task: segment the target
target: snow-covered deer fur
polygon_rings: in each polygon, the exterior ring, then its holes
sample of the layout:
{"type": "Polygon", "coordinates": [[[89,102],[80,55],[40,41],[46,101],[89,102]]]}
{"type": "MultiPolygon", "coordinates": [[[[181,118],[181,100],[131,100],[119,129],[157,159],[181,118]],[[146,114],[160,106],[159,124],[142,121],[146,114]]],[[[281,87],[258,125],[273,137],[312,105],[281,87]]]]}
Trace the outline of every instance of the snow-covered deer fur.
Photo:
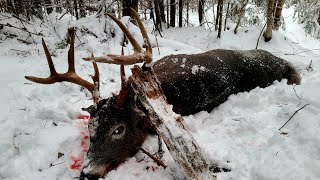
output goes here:
{"type": "MultiPolygon", "coordinates": [[[[129,56],[111,55],[107,55],[107,57],[97,57],[83,58],[86,60],[93,60],[97,62],[116,64],[122,65],[121,71],[122,87],[119,95],[100,100],[88,108],[83,109],[90,113],[91,117],[89,122],[90,146],[88,153],[89,164],[88,162],[89,171],[87,177],[101,177],[109,170],[114,168],[120,163],[133,156],[149,134],[154,132],[152,127],[149,123],[147,114],[131,87],[130,82],[125,79],[123,71],[123,65],[132,64],[139,62],[145,62],[145,67],[152,67],[161,84],[161,86],[169,103],[173,105],[173,110],[182,115],[186,115],[193,114],[202,110],[209,111],[225,101],[229,95],[245,91],[249,91],[256,87],[265,87],[277,80],[287,79],[288,84],[300,84],[300,77],[296,70],[286,61],[273,55],[267,51],[261,50],[251,50],[245,51],[217,49],[203,53],[190,55],[184,54],[166,56],[151,65],[152,55],[152,49],[148,38],[141,22],[137,15],[134,11],[133,14],[137,20],[145,41],[147,51],[145,53],[120,21],[110,15],[124,32],[134,47],[135,53],[129,56]]],[[[35,82],[45,84],[64,81],[69,81],[85,87],[95,95],[94,91],[98,89],[94,84],[98,87],[97,82],[99,78],[94,79],[95,83],[91,84],[81,79],[77,80],[64,74],[55,74],[52,61],[44,45],[51,72],[57,77],[55,78],[49,77],[50,82],[40,80],[34,77],[25,77],[35,82]]],[[[69,52],[73,52],[74,34],[71,37],[71,44],[69,52]]],[[[96,74],[99,74],[96,67],[96,74]]]]}

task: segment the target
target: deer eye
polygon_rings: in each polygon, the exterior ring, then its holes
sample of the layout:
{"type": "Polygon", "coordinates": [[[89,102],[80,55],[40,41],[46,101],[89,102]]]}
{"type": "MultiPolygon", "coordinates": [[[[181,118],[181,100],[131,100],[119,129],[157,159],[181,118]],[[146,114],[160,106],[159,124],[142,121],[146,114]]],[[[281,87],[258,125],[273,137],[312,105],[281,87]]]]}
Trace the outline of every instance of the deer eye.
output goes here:
{"type": "Polygon", "coordinates": [[[122,125],[118,127],[113,133],[113,135],[118,135],[123,133],[125,129],[126,128],[122,125]]]}
{"type": "Polygon", "coordinates": [[[114,139],[119,139],[123,138],[124,135],[126,131],[126,125],[124,124],[120,124],[118,125],[113,128],[112,127],[112,131],[110,131],[111,138],[114,139]]]}

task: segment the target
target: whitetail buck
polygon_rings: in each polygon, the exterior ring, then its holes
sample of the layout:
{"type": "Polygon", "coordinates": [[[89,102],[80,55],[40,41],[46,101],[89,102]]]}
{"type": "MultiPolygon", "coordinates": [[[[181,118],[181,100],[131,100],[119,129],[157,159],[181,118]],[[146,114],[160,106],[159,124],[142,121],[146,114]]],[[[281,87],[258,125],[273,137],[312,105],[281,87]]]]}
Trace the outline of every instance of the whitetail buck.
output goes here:
{"type": "Polygon", "coordinates": [[[43,46],[48,62],[51,74],[48,78],[39,78],[26,76],[27,79],[37,83],[46,84],[51,84],[57,82],[68,81],[84,87],[92,93],[95,105],[84,109],[90,113],[91,117],[89,122],[90,146],[88,154],[90,170],[85,176],[82,172],[81,178],[86,177],[93,179],[98,177],[102,177],[107,171],[117,167],[118,164],[137,153],[138,149],[150,133],[154,133],[153,129],[148,122],[148,115],[133,91],[129,81],[125,78],[123,66],[140,62],[145,62],[144,67],[148,68],[152,67],[160,82],[169,103],[173,105],[173,110],[182,115],[189,115],[204,110],[209,111],[225,101],[229,95],[245,91],[249,91],[256,87],[266,87],[276,80],[287,79],[288,84],[300,84],[300,77],[296,70],[286,61],[277,57],[266,51],[262,50],[251,50],[245,51],[217,49],[203,53],[189,55],[183,54],[167,56],[157,61],[152,66],[152,49],[149,39],[140,19],[137,14],[133,12],[138,24],[145,42],[146,50],[145,52],[131,34],[120,21],[111,15],[109,15],[119,26],[132,44],[134,49],[134,54],[126,56],[122,55],[108,55],[104,57],[99,57],[83,58],[86,60],[94,60],[95,74],[93,78],[94,83],[91,83],[81,78],[75,73],[74,60],[74,33],[72,33],[70,47],[68,55],[69,68],[67,73],[58,74],[55,70],[48,50],[43,40],[43,46]],[[105,99],[99,100],[99,74],[97,66],[95,62],[104,63],[117,64],[121,65],[121,74],[122,86],[119,95],[105,99]]]}

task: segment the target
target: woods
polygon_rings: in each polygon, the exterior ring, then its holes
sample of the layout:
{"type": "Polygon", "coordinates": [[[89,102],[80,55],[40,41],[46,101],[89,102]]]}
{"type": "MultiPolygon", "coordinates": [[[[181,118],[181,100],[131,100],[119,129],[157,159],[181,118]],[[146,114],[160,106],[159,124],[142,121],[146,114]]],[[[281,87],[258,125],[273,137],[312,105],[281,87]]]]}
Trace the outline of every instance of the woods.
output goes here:
{"type": "Polygon", "coordinates": [[[277,0],[260,1],[256,0],[242,0],[230,1],[214,0],[210,1],[200,0],[165,0],[158,1],[150,0],[146,1],[142,0],[124,0],[120,1],[114,0],[104,0],[98,3],[91,0],[59,0],[53,1],[49,0],[43,1],[7,1],[1,0],[0,7],[1,12],[5,12],[13,14],[23,19],[30,20],[34,16],[44,21],[45,14],[50,14],[54,11],[60,13],[70,13],[77,19],[86,17],[89,14],[94,12],[98,14],[102,12],[101,8],[105,9],[102,13],[111,12],[117,13],[120,16],[130,16],[129,8],[134,8],[137,12],[140,8],[145,14],[149,13],[151,18],[155,18],[155,28],[161,31],[165,23],[170,27],[176,27],[177,22],[178,27],[189,26],[193,26],[196,24],[190,24],[189,14],[190,12],[198,11],[198,24],[207,28],[212,28],[219,32],[218,36],[220,39],[222,32],[221,32],[223,21],[227,22],[227,19],[237,24],[233,31],[237,33],[239,27],[245,27],[249,25],[257,25],[263,27],[264,22],[266,25],[264,35],[266,42],[272,40],[272,30],[278,30],[282,26],[282,22],[281,12],[285,3],[288,5],[294,5],[296,17],[300,22],[305,24],[305,31],[318,39],[320,36],[319,23],[315,23],[319,16],[319,2],[315,0],[311,1],[277,0]],[[257,16],[251,17],[245,14],[259,13],[257,12],[263,12],[265,16],[257,16]],[[210,10],[213,12],[213,16],[209,15],[210,10]],[[304,8],[306,7],[314,7],[312,8],[304,8]],[[302,9],[306,10],[304,13],[302,9]]]}
{"type": "Polygon", "coordinates": [[[318,1],[272,0],[265,1],[255,0],[124,0],[48,0],[40,1],[0,0],[0,41],[1,77],[0,98],[4,102],[0,110],[2,116],[0,130],[3,136],[1,140],[0,178],[61,179],[158,179],[252,179],[319,178],[318,174],[312,174],[310,168],[319,166],[313,160],[320,152],[315,148],[319,138],[316,134],[318,127],[317,119],[320,106],[317,93],[319,88],[319,71],[320,5],[318,1]],[[18,171],[17,163],[26,171],[18,171]]]}

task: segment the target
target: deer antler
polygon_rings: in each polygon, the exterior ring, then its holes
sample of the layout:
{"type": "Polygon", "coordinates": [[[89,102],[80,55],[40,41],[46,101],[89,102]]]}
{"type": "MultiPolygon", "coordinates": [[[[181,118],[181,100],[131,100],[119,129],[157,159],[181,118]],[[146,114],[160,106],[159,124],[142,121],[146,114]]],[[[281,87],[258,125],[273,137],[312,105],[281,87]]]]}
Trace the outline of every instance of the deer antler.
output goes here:
{"type": "Polygon", "coordinates": [[[77,75],[75,71],[74,56],[74,28],[72,28],[71,37],[70,47],[68,53],[68,71],[65,73],[60,74],[56,72],[51,56],[47,47],[45,43],[44,39],[42,39],[42,43],[43,47],[48,63],[50,71],[50,76],[46,78],[41,78],[30,76],[25,76],[26,79],[36,83],[45,84],[52,84],[56,82],[61,82],[65,81],[80,85],[88,90],[92,93],[94,103],[98,102],[99,98],[99,70],[97,64],[93,61],[93,65],[95,73],[92,77],[94,83],[91,83],[83,79],[77,75]]]}
{"type": "Polygon", "coordinates": [[[123,32],[127,37],[131,43],[134,49],[134,54],[132,55],[117,55],[109,54],[105,56],[99,57],[93,57],[83,58],[83,60],[89,61],[94,60],[95,62],[104,63],[114,64],[125,65],[130,65],[138,63],[144,62],[149,65],[152,61],[152,47],[150,41],[139,16],[131,7],[132,16],[133,15],[137,22],[143,37],[145,45],[146,45],[146,50],[145,52],[132,35],[121,21],[112,15],[108,13],[107,15],[115,21],[123,32]]]}

